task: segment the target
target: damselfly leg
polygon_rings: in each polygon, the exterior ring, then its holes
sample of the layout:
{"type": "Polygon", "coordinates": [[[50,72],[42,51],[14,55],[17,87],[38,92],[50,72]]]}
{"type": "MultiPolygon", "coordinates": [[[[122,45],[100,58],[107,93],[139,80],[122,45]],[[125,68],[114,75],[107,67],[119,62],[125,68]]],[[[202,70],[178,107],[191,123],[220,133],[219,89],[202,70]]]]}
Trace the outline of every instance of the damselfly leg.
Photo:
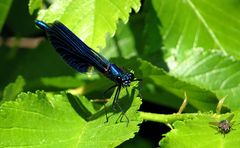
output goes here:
{"type": "MultiPolygon", "coordinates": [[[[126,115],[124,110],[122,108],[119,103],[119,95],[121,90],[121,86],[119,85],[117,88],[114,98],[112,105],[112,109],[115,110],[116,110],[115,105],[118,107],[121,112],[120,118],[121,121],[122,117],[121,116],[123,116],[127,119],[127,123],[129,123],[129,119],[126,115]]],[[[115,121],[117,122],[119,119],[119,118],[115,121]]]]}

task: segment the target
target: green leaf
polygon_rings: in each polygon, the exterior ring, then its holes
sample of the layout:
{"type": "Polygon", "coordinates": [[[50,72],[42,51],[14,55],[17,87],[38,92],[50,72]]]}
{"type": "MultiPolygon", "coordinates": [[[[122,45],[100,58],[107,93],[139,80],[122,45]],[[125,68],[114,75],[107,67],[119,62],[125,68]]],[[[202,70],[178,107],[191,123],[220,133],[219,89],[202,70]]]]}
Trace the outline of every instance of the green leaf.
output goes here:
{"type": "Polygon", "coordinates": [[[153,65],[147,61],[143,60],[139,58],[131,58],[130,60],[118,59],[113,61],[116,63],[124,63],[126,67],[125,68],[133,69],[137,78],[141,78],[143,80],[142,85],[142,90],[141,92],[146,100],[178,109],[180,106],[184,98],[184,92],[186,92],[188,97],[189,106],[193,107],[196,109],[204,111],[215,110],[218,101],[213,93],[207,90],[192,84],[184,81],[177,77],[173,76],[162,69],[153,65]],[[170,94],[166,94],[167,91],[170,94]]]}
{"type": "Polygon", "coordinates": [[[63,76],[49,77],[45,77],[41,78],[41,81],[43,85],[51,87],[60,88],[70,89],[69,88],[84,86],[82,85],[86,84],[86,81],[90,81],[94,80],[98,78],[98,75],[91,74],[79,73],[80,74],[76,74],[76,76],[63,76]]]}
{"type": "Polygon", "coordinates": [[[95,49],[98,47],[105,47],[105,39],[106,33],[109,33],[111,36],[114,35],[116,28],[116,24],[120,18],[123,22],[127,22],[132,8],[137,12],[140,7],[140,0],[127,0],[123,1],[113,0],[96,0],[92,1],[78,0],[73,1],[71,0],[61,1],[63,0],[55,0],[48,9],[39,11],[38,19],[43,20],[50,23],[56,20],[60,20],[62,22],[91,47],[95,49]]]}
{"type": "MultiPolygon", "coordinates": [[[[15,101],[4,102],[0,107],[0,147],[13,147],[17,146],[22,147],[26,146],[37,147],[85,147],[83,148],[92,147],[114,147],[133,137],[135,132],[139,130],[138,124],[142,121],[137,111],[140,107],[141,101],[137,96],[136,82],[132,87],[128,89],[128,96],[125,91],[122,91],[120,95],[120,101],[121,105],[124,109],[128,109],[126,113],[130,121],[128,127],[125,117],[121,123],[118,119],[121,113],[119,112],[113,112],[109,102],[107,106],[109,120],[106,124],[105,110],[103,109],[87,118],[80,116],[85,112],[78,112],[75,105],[71,101],[71,96],[64,93],[60,94],[48,94],[38,91],[35,93],[21,93],[15,101]]],[[[82,97],[77,98],[82,100],[82,97]]]]}
{"type": "Polygon", "coordinates": [[[201,51],[196,49],[188,57],[173,70],[171,72],[174,76],[179,78],[186,82],[193,84],[201,88],[206,89],[210,91],[215,93],[219,99],[224,98],[222,97],[227,97],[224,102],[229,108],[235,110],[240,109],[239,105],[240,101],[240,97],[239,93],[240,89],[239,85],[240,81],[239,76],[240,78],[240,62],[232,57],[227,56],[220,52],[201,51]]]}
{"type": "Polygon", "coordinates": [[[0,3],[0,11],[1,9],[0,18],[0,32],[1,30],[3,25],[8,14],[10,7],[12,3],[12,0],[1,0],[0,3]]]}
{"type": "MultiPolygon", "coordinates": [[[[74,75],[75,71],[65,63],[57,53],[52,48],[49,43],[44,43],[34,50],[16,50],[5,47],[1,48],[0,53],[0,58],[4,61],[0,63],[0,69],[4,69],[5,72],[0,73],[5,79],[0,79],[0,85],[3,89],[5,85],[6,86],[9,81],[14,81],[18,75],[22,75],[26,81],[26,90],[36,90],[46,88],[46,86],[59,86],[58,88],[64,88],[64,83],[60,86],[57,84],[56,80],[54,80],[56,83],[51,82],[47,83],[47,78],[54,77],[70,75],[74,75]]],[[[76,83],[73,83],[72,87],[77,87],[76,83]]],[[[78,82],[80,81],[82,80],[78,80],[78,82]]],[[[70,86],[69,82],[68,86],[70,86]]]]}
{"type": "Polygon", "coordinates": [[[161,23],[158,25],[159,33],[161,33],[166,49],[171,49],[172,54],[181,55],[187,50],[197,47],[202,47],[205,49],[218,49],[230,54],[238,58],[240,57],[239,46],[240,48],[240,41],[238,40],[240,37],[240,23],[238,19],[240,15],[240,1],[234,0],[171,0],[152,0],[152,6],[155,11],[155,16],[158,17],[161,23]]]}
{"type": "Polygon", "coordinates": [[[240,141],[239,137],[240,131],[238,127],[238,122],[239,124],[240,120],[239,112],[236,112],[234,117],[230,123],[232,124],[232,128],[229,133],[225,134],[220,133],[218,127],[212,125],[208,123],[213,122],[219,122],[223,120],[226,120],[230,115],[231,114],[226,114],[221,116],[212,114],[208,114],[204,113],[204,114],[199,113],[194,119],[191,119],[183,121],[178,121],[173,124],[174,128],[169,133],[165,134],[165,138],[163,138],[160,142],[160,146],[164,148],[173,148],[171,147],[180,148],[190,148],[194,147],[203,148],[207,147],[224,148],[232,147],[235,145],[239,145],[240,141]]]}
{"type": "Polygon", "coordinates": [[[33,12],[37,9],[41,8],[42,6],[42,0],[29,0],[29,4],[28,5],[29,9],[29,13],[32,14],[33,14],[33,12]]]}
{"type": "Polygon", "coordinates": [[[144,26],[136,31],[135,32],[137,40],[137,45],[136,45],[138,49],[142,49],[138,51],[141,53],[141,57],[158,66],[167,69],[166,66],[163,56],[163,42],[161,34],[161,22],[160,20],[161,18],[157,16],[158,10],[155,10],[152,5],[152,1],[146,1],[144,4],[143,9],[143,13],[146,15],[142,15],[143,17],[139,19],[138,20],[134,26],[134,28],[136,28],[135,26],[139,26],[139,23],[143,24],[144,21],[144,26]],[[144,31],[139,31],[139,30],[143,30],[144,31]]]}
{"type": "Polygon", "coordinates": [[[119,22],[117,28],[116,33],[113,38],[108,37],[107,40],[107,44],[105,48],[100,50],[100,53],[106,57],[107,59],[115,57],[122,57],[129,58],[137,55],[137,52],[135,46],[135,42],[132,31],[129,25],[130,24],[124,24],[123,22],[119,22]]]}
{"type": "Polygon", "coordinates": [[[19,93],[23,91],[23,87],[25,86],[25,81],[22,76],[18,76],[15,82],[13,83],[8,84],[5,88],[3,94],[3,101],[12,100],[14,100],[19,93]]]}

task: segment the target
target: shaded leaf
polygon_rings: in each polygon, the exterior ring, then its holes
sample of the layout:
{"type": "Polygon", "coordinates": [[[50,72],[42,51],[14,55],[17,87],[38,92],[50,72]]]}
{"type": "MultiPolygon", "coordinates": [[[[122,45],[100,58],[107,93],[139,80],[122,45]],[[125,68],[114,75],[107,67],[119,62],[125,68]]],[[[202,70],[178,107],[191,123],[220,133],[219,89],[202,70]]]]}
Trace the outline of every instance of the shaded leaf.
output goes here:
{"type": "Polygon", "coordinates": [[[131,139],[125,142],[116,148],[131,148],[135,147],[140,148],[153,148],[154,146],[154,145],[149,139],[141,137],[142,136],[135,136],[134,139],[131,139]]]}
{"type": "Polygon", "coordinates": [[[97,79],[97,75],[89,74],[90,75],[86,74],[82,74],[82,73],[80,74],[76,74],[76,76],[63,76],[49,77],[45,77],[41,78],[41,81],[43,85],[51,87],[67,89],[75,87],[83,86],[86,82],[86,81],[90,81],[96,79],[97,79]]]}
{"type": "Polygon", "coordinates": [[[12,1],[13,0],[1,0],[0,3],[0,11],[1,9],[0,18],[0,32],[2,29],[2,27],[4,23],[10,8],[12,1]]]}
{"type": "MultiPolygon", "coordinates": [[[[2,60],[2,63],[0,63],[0,69],[4,69],[6,71],[1,73],[0,72],[1,76],[2,77],[6,78],[0,80],[0,85],[3,89],[9,82],[10,81],[14,81],[18,75],[22,75],[26,81],[26,90],[34,90],[42,88],[51,85],[46,83],[46,81],[40,79],[43,77],[56,77],[60,75],[61,76],[72,75],[74,74],[74,70],[69,67],[50,46],[49,44],[44,44],[44,43],[34,50],[18,50],[13,52],[10,48],[3,47],[0,51],[0,56],[2,60]]],[[[75,83],[74,82],[73,87],[80,86],[75,83]]],[[[62,88],[64,87],[59,87],[62,88]]]]}
{"type": "Polygon", "coordinates": [[[135,46],[135,42],[132,31],[129,25],[130,24],[125,24],[122,22],[118,22],[116,33],[113,38],[108,37],[106,47],[100,50],[100,53],[105,57],[109,59],[109,58],[118,57],[122,57],[129,58],[137,55],[136,47],[135,46]]]}
{"type": "Polygon", "coordinates": [[[5,88],[3,94],[3,101],[12,100],[14,100],[19,93],[23,91],[23,88],[25,84],[25,81],[22,76],[18,76],[15,82],[13,83],[8,84],[5,88]]]}
{"type": "MultiPolygon", "coordinates": [[[[144,24],[143,30],[144,31],[140,30],[137,31],[143,34],[137,36],[143,37],[138,42],[137,47],[143,50],[141,51],[138,52],[143,52],[141,55],[142,57],[155,65],[168,69],[165,63],[164,58],[163,49],[164,51],[163,45],[163,41],[161,33],[161,29],[162,25],[160,19],[162,19],[158,16],[159,10],[155,10],[153,4],[151,4],[155,2],[152,1],[147,1],[144,3],[143,12],[146,15],[143,15],[144,17],[145,18],[140,21],[145,23],[144,24]]],[[[161,2],[159,1],[155,3],[157,3],[161,2]]]]}

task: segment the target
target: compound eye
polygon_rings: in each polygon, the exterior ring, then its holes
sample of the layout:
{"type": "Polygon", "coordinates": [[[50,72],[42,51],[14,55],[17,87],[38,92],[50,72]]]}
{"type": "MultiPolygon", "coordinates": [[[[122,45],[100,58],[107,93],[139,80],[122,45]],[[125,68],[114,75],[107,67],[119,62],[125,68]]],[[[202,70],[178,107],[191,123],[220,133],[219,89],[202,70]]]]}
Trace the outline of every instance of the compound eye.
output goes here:
{"type": "Polygon", "coordinates": [[[133,73],[129,73],[128,76],[131,81],[134,80],[135,77],[133,73]]]}

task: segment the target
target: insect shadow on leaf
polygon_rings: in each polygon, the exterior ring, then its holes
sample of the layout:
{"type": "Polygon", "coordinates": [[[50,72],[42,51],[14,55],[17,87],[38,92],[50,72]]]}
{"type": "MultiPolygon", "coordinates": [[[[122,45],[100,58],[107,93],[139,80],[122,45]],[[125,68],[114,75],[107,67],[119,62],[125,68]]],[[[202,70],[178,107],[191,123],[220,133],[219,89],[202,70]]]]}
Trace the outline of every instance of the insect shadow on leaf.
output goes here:
{"type": "Polygon", "coordinates": [[[69,102],[78,115],[80,116],[87,121],[88,121],[88,118],[93,115],[91,113],[91,112],[86,108],[82,102],[82,100],[75,96],[69,93],[66,94],[66,95],[69,101],[69,102]]]}

